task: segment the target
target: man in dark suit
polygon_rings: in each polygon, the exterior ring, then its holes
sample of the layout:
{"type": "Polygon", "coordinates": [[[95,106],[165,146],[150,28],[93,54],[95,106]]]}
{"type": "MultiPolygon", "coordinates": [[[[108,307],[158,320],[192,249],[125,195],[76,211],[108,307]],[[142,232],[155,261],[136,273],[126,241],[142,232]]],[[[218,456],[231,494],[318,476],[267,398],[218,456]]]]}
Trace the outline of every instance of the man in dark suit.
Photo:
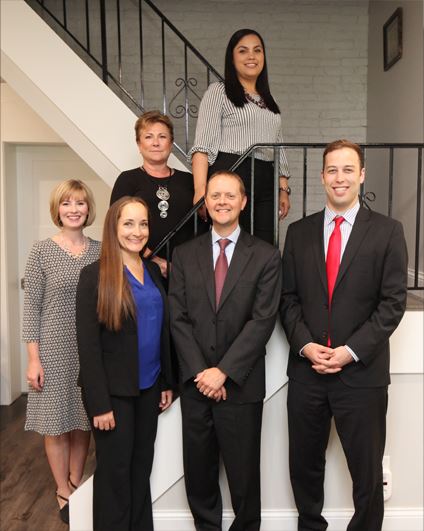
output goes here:
{"type": "Polygon", "coordinates": [[[341,441],[353,482],[353,499],[355,511],[347,529],[351,531],[380,531],[384,514],[382,468],[386,429],[387,389],[389,382],[389,338],[401,320],[406,306],[407,252],[401,223],[360,206],[358,195],[365,176],[362,152],[358,145],[341,139],[328,145],[324,151],[322,177],[327,200],[325,210],[307,217],[289,226],[283,256],[283,284],[280,310],[282,322],[290,345],[288,403],[290,476],[299,516],[298,531],[325,530],[328,524],[323,517],[325,457],[332,416],[341,441]]]}
{"type": "Polygon", "coordinates": [[[265,395],[265,346],[274,328],[280,298],[281,272],[279,250],[241,230],[239,226],[239,214],[246,204],[246,196],[243,183],[237,174],[221,171],[212,175],[207,184],[205,196],[206,206],[213,223],[212,231],[176,248],[173,256],[169,295],[173,336],[178,355],[182,385],[181,396],[185,481],[188,500],[197,531],[219,531],[222,527],[222,504],[219,483],[219,456],[222,455],[228,480],[235,517],[230,529],[234,531],[259,531],[261,518],[260,491],[260,448],[263,399],[265,395]]]}

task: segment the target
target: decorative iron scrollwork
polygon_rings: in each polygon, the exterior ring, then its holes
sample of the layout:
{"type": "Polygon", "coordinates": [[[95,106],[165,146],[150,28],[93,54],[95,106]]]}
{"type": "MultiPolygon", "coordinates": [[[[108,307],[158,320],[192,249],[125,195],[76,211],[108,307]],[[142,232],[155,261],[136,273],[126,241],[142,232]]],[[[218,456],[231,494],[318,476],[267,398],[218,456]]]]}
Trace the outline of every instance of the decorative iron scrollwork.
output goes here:
{"type": "Polygon", "coordinates": [[[174,118],[182,118],[188,114],[191,118],[197,118],[198,112],[198,105],[190,102],[189,100],[190,96],[194,96],[199,102],[201,98],[193,89],[198,83],[196,79],[192,77],[185,79],[180,77],[176,79],[175,84],[179,89],[170,101],[169,106],[169,114],[174,118]],[[184,103],[178,103],[177,99],[182,97],[185,100],[184,103]]]}
{"type": "Polygon", "coordinates": [[[361,195],[360,198],[360,199],[362,206],[363,206],[369,210],[372,210],[368,202],[374,202],[376,198],[376,194],[373,192],[365,192],[367,193],[361,195]]]}

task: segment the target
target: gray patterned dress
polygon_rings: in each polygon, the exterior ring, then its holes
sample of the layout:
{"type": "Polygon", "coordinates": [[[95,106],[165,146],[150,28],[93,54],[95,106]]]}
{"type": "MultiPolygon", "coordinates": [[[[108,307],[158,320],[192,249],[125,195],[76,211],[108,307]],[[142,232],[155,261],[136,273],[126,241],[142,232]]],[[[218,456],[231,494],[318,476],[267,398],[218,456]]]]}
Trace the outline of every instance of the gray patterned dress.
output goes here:
{"type": "Polygon", "coordinates": [[[80,257],[72,257],[50,238],[33,244],[26,266],[23,324],[23,342],[39,342],[39,352],[41,364],[44,370],[45,381],[42,392],[29,388],[25,430],[32,430],[45,435],[58,435],[77,429],[90,431],[90,425],[82,403],[80,389],[77,385],[79,367],[75,323],[76,289],[81,269],[99,258],[101,242],[89,239],[86,251],[80,257]]]}

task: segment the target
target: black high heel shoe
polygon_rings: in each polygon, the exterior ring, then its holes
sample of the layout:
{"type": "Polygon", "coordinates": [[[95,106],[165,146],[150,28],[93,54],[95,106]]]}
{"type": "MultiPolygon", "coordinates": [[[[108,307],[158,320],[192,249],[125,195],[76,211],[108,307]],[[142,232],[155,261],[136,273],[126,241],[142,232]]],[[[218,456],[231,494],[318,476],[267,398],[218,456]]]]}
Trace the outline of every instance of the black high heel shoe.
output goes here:
{"type": "Polygon", "coordinates": [[[66,502],[61,508],[60,506],[60,502],[59,505],[60,509],[59,510],[60,517],[63,522],[69,525],[69,499],[61,495],[56,492],[56,496],[59,502],[59,500],[61,500],[66,502]]]}

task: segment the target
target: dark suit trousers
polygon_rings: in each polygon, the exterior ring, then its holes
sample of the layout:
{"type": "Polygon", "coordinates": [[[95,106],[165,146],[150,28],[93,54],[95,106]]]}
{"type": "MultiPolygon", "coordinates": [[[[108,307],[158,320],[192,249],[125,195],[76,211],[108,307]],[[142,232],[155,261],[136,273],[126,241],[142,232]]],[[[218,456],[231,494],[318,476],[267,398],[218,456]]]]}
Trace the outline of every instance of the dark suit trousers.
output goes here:
{"type": "Polygon", "coordinates": [[[381,531],[384,513],[382,470],[382,460],[384,452],[386,431],[387,387],[369,388],[354,388],[346,386],[337,375],[322,375],[322,384],[306,383],[290,380],[288,392],[289,456],[291,482],[299,514],[298,531],[325,530],[328,524],[321,514],[324,501],[324,490],[325,454],[329,437],[332,415],[346,457],[353,484],[353,499],[355,511],[346,531],[381,531]]]}
{"type": "Polygon", "coordinates": [[[235,518],[229,531],[259,531],[261,519],[260,484],[260,448],[263,402],[236,404],[222,401],[217,403],[200,395],[198,400],[183,394],[181,400],[183,431],[183,450],[186,493],[197,531],[222,531],[222,503],[219,482],[219,457],[222,456],[227,476],[235,518]]]}
{"type": "Polygon", "coordinates": [[[116,427],[110,431],[93,430],[96,447],[96,467],[93,483],[93,530],[98,531],[153,531],[153,522],[150,489],[150,476],[153,460],[160,396],[160,386],[159,381],[149,389],[141,390],[138,397],[111,397],[116,427]]]}

